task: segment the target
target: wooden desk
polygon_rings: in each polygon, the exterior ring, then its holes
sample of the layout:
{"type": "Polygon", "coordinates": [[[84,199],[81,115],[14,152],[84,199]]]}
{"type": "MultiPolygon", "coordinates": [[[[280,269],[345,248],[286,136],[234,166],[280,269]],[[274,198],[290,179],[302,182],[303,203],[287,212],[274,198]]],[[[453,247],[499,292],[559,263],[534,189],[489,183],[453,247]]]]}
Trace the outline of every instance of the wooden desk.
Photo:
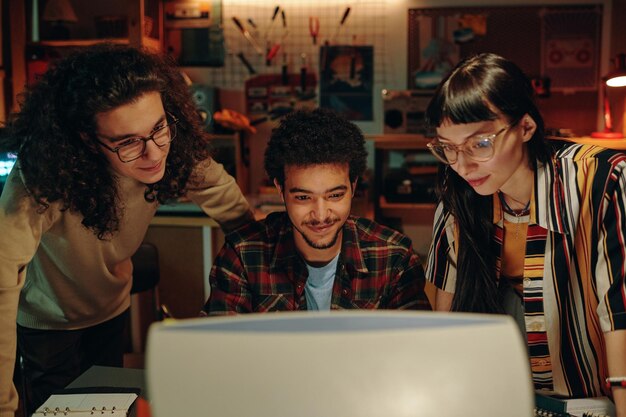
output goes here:
{"type": "MultiPolygon", "coordinates": [[[[159,265],[161,276],[159,287],[160,302],[167,306],[176,318],[184,318],[197,317],[200,311],[210,294],[209,276],[214,259],[224,242],[224,235],[218,223],[206,215],[195,203],[188,202],[160,206],[143,241],[156,245],[159,253],[159,265]]],[[[264,218],[266,214],[255,209],[255,216],[257,220],[264,218]]],[[[252,208],[256,201],[247,196],[252,208]]]]}
{"type": "Polygon", "coordinates": [[[92,366],[67,386],[67,388],[102,387],[120,387],[139,388],[141,391],[141,396],[147,398],[145,386],[145,371],[142,369],[136,369],[112,367],[100,366],[92,366]]]}
{"type": "Polygon", "coordinates": [[[161,303],[166,304],[176,318],[197,317],[209,294],[210,290],[208,280],[214,257],[223,242],[223,234],[217,222],[209,217],[194,203],[178,203],[174,205],[160,206],[143,241],[156,245],[159,255],[159,266],[161,277],[159,284],[159,294],[161,303]]]}

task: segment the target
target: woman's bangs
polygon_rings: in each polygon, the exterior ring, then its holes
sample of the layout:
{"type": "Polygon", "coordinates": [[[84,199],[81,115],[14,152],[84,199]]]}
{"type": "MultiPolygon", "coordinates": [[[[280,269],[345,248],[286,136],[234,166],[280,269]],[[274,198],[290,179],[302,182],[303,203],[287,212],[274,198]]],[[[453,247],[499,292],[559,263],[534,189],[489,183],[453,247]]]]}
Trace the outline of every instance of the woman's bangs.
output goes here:
{"type": "Polygon", "coordinates": [[[471,123],[489,120],[494,120],[498,118],[498,114],[494,112],[490,106],[482,89],[475,85],[469,85],[455,86],[449,85],[444,100],[442,112],[442,120],[448,120],[454,124],[460,124],[471,123]]]}

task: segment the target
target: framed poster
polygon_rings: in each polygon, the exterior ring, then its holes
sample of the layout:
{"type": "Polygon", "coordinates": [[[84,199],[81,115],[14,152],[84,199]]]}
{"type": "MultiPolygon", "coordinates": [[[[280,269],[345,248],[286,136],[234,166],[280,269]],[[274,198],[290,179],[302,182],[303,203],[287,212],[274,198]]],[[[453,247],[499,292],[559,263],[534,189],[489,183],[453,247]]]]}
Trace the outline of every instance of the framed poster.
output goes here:
{"type": "Polygon", "coordinates": [[[321,46],[320,51],[320,106],[333,109],[348,119],[356,121],[373,121],[373,83],[374,77],[373,64],[374,50],[373,46],[332,45],[334,46],[321,46]]]}
{"type": "Polygon", "coordinates": [[[542,46],[541,73],[552,80],[552,90],[559,91],[577,90],[582,91],[594,91],[598,88],[601,27],[601,11],[599,7],[588,9],[567,9],[549,10],[541,12],[542,32],[542,46]]]}

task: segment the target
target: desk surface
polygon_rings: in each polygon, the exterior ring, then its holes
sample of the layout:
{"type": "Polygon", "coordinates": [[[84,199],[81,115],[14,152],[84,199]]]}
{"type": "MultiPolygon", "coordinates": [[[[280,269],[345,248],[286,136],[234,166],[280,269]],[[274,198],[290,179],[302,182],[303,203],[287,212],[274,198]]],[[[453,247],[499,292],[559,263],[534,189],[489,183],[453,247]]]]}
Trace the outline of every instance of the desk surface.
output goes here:
{"type": "Polygon", "coordinates": [[[187,226],[189,227],[200,226],[219,227],[219,224],[214,220],[206,215],[199,206],[191,202],[179,202],[177,203],[161,205],[157,210],[156,215],[151,222],[152,225],[167,226],[187,226]]]}
{"type": "Polygon", "coordinates": [[[99,366],[92,366],[66,387],[69,388],[100,387],[120,387],[137,388],[141,389],[141,395],[144,399],[147,396],[145,380],[145,371],[142,369],[136,369],[99,366]]]}
{"type": "MultiPolygon", "coordinates": [[[[180,202],[176,203],[162,205],[157,209],[156,216],[152,219],[151,224],[158,226],[182,226],[187,227],[206,226],[216,228],[220,227],[216,221],[205,214],[199,206],[192,202],[180,202]]],[[[257,207],[260,201],[258,196],[247,195],[246,198],[253,210],[255,219],[260,220],[265,218],[268,212],[285,209],[281,202],[276,208],[272,207],[268,210],[264,210],[263,207],[257,207]]]]}

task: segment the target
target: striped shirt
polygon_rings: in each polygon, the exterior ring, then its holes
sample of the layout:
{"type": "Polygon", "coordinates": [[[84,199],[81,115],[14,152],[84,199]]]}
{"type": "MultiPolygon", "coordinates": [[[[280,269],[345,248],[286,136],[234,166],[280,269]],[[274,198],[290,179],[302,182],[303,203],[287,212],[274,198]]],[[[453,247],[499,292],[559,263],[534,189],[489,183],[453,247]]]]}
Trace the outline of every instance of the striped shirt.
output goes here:
{"type": "MultiPolygon", "coordinates": [[[[531,203],[523,272],[523,289],[524,317],[530,361],[535,388],[552,394],[576,397],[610,395],[603,383],[608,371],[604,349],[603,332],[626,329],[626,287],[625,283],[626,251],[626,154],[589,145],[568,145],[557,152],[551,163],[539,167],[536,173],[531,203]]],[[[439,205],[435,215],[433,238],[426,270],[426,278],[445,291],[453,293],[455,289],[456,269],[455,219],[439,205]]],[[[496,267],[499,276],[500,258],[503,242],[503,216],[498,197],[494,198],[494,249],[498,258],[496,267]]]]}
{"type": "MultiPolygon", "coordinates": [[[[306,310],[305,286],[308,275],[306,264],[296,250],[292,226],[286,213],[272,213],[263,221],[252,223],[226,236],[226,241],[215,261],[210,275],[211,293],[203,311],[210,315],[258,312],[306,310]]],[[[338,262],[331,297],[331,309],[419,309],[430,310],[430,305],[424,292],[425,277],[418,256],[414,253],[410,239],[396,231],[377,224],[367,219],[350,217],[343,226],[342,248],[338,262]]]]}

